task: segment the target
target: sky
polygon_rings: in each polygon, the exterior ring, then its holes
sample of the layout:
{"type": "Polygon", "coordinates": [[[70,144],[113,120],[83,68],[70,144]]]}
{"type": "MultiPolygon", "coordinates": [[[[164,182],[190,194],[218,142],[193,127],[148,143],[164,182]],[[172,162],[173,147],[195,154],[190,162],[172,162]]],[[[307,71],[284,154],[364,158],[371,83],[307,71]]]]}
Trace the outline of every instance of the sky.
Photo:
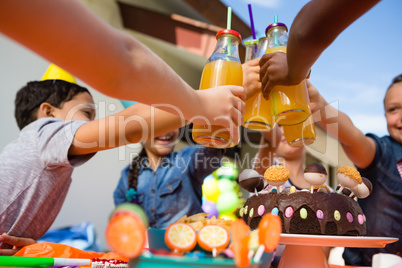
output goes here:
{"type": "MultiPolygon", "coordinates": [[[[320,92],[327,101],[350,117],[355,125],[364,133],[370,132],[379,136],[388,135],[384,114],[383,101],[386,90],[394,77],[402,73],[402,14],[402,0],[383,0],[351,25],[343,32],[336,39],[322,54],[313,66],[310,81],[320,92]]],[[[245,22],[251,25],[247,4],[251,4],[255,29],[257,38],[263,36],[266,28],[274,20],[274,16],[278,14],[278,21],[286,24],[289,28],[300,9],[309,1],[305,0],[220,0],[225,4],[245,22]]],[[[246,39],[250,37],[242,37],[246,39]]]]}

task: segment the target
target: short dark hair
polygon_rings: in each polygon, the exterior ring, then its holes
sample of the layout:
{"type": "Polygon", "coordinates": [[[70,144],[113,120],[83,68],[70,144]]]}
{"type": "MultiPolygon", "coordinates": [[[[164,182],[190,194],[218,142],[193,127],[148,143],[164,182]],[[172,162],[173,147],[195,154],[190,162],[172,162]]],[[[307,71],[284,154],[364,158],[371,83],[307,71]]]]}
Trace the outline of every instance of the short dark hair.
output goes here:
{"type": "Polygon", "coordinates": [[[15,102],[15,113],[14,113],[19,129],[21,129],[37,119],[37,111],[41,104],[46,102],[55,107],[60,108],[63,103],[70,100],[79,93],[85,92],[91,95],[89,91],[85,88],[73,83],[67,82],[63,80],[46,80],[44,81],[35,81],[29,82],[17,92],[15,102]]]}
{"type": "Polygon", "coordinates": [[[388,89],[393,85],[396,83],[402,82],[402,74],[401,74],[397,76],[393,79],[391,84],[388,88],[388,89]]]}
{"type": "MultiPolygon", "coordinates": [[[[393,78],[392,82],[391,83],[388,88],[387,87],[386,93],[385,95],[386,95],[389,90],[393,85],[397,83],[402,82],[402,74],[399,75],[393,78]]],[[[384,107],[385,109],[385,97],[384,95],[384,101],[383,99],[384,107]]]]}

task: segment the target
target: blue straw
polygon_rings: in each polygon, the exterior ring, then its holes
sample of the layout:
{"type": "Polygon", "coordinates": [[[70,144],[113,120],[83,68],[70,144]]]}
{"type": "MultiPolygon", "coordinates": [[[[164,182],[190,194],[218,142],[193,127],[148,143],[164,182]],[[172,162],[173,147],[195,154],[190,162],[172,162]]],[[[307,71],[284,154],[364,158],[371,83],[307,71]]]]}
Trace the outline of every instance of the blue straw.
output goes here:
{"type": "MultiPolygon", "coordinates": [[[[278,35],[277,31],[274,30],[274,37],[273,35],[274,41],[274,45],[278,47],[279,45],[280,47],[280,44],[278,40],[278,35]]],[[[275,15],[274,18],[274,23],[278,23],[278,15],[275,15]]]]}

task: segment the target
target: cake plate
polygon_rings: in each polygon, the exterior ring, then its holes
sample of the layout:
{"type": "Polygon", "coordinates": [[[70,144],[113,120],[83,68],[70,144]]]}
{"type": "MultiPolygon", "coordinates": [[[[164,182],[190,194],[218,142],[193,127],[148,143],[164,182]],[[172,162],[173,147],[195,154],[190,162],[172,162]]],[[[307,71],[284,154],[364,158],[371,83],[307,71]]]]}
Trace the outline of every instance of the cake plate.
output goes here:
{"type": "Polygon", "coordinates": [[[345,236],[312,235],[293,234],[281,234],[280,244],[286,245],[279,264],[279,268],[328,268],[329,266],[322,247],[351,247],[374,248],[383,248],[386,244],[398,241],[398,238],[383,237],[345,236]]]}

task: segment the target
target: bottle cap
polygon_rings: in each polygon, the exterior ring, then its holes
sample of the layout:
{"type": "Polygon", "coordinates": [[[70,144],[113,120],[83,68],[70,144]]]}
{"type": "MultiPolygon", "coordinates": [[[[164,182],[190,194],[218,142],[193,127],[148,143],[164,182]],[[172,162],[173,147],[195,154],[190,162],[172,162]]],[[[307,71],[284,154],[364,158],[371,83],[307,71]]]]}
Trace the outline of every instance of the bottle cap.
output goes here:
{"type": "Polygon", "coordinates": [[[222,29],[224,30],[220,30],[216,35],[216,37],[217,39],[219,35],[225,34],[229,34],[233,35],[239,39],[240,42],[242,39],[240,33],[239,33],[236,31],[228,29],[222,29]]]}
{"type": "Polygon", "coordinates": [[[253,45],[258,44],[259,40],[257,39],[250,39],[252,40],[247,40],[242,43],[245,45],[253,45]]]}
{"type": "Polygon", "coordinates": [[[273,28],[274,27],[284,27],[286,30],[287,32],[288,30],[287,26],[283,23],[273,23],[269,25],[268,26],[265,31],[265,33],[267,33],[269,29],[273,28]]]}

